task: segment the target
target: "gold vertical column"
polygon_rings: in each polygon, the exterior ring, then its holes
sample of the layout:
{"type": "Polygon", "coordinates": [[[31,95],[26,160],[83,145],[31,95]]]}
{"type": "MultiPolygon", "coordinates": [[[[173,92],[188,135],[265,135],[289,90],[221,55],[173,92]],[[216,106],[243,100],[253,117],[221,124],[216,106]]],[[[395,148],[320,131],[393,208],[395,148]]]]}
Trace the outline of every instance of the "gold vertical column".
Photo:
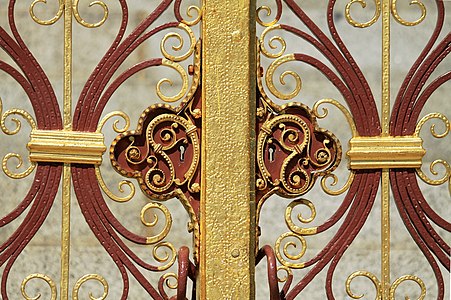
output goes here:
{"type": "MultiPolygon", "coordinates": [[[[71,194],[71,169],[69,163],[65,163],[63,169],[62,194],[62,205],[61,250],[61,284],[60,288],[62,300],[67,300],[69,297],[69,274],[70,252],[70,216],[71,194]]],[[[64,70],[63,113],[64,131],[72,131],[72,12],[73,14],[72,0],[65,0],[64,5],[64,70]]]]}
{"type": "Polygon", "coordinates": [[[254,299],[254,246],[255,174],[254,170],[255,136],[255,62],[256,58],[255,33],[255,0],[203,0],[203,52],[202,56],[203,88],[202,162],[201,223],[201,246],[199,290],[198,298],[203,299],[254,299]]]}
{"type": "MultiPolygon", "coordinates": [[[[382,169],[381,196],[381,260],[381,281],[382,299],[388,300],[391,282],[390,281],[390,206],[389,183],[389,169],[387,168],[382,169]]],[[[390,135],[389,129],[390,107],[390,19],[391,15],[390,6],[390,0],[382,0],[382,112],[381,114],[382,136],[385,137],[390,135]]]]}

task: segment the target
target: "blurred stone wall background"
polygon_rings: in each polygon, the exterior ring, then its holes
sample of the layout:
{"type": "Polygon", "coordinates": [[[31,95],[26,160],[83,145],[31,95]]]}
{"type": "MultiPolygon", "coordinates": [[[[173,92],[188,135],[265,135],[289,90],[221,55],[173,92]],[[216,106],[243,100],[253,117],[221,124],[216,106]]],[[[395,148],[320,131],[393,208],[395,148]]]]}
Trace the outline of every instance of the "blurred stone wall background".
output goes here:
{"type": "MultiPolygon", "coordinates": [[[[61,195],[59,193],[47,220],[14,265],[8,280],[9,299],[21,299],[20,283],[30,273],[46,273],[58,283],[60,274],[61,195]]],[[[88,227],[73,194],[72,205],[70,287],[84,274],[99,273],[111,284],[108,299],[119,299],[122,289],[120,273],[88,227]]],[[[19,0],[15,13],[17,26],[25,41],[50,78],[58,98],[62,100],[63,49],[63,24],[62,20],[51,26],[41,26],[33,22],[28,13],[31,0],[19,0]]],[[[121,16],[118,1],[107,0],[110,14],[105,24],[98,29],[87,29],[74,22],[74,68],[73,73],[74,105],[88,77],[107,49],[117,33],[121,16]]],[[[365,226],[339,263],[333,282],[336,299],[349,299],[344,290],[346,278],[353,272],[362,269],[380,275],[380,195],[365,226]]],[[[338,1],[335,18],[338,30],[369,82],[376,100],[380,102],[381,68],[381,21],[364,30],[351,27],[344,18],[344,7],[348,1],[338,1]]],[[[131,129],[135,127],[142,111],[151,104],[160,102],[155,92],[155,86],[160,79],[167,77],[174,80],[173,88],[164,90],[169,95],[177,93],[180,83],[177,73],[165,67],[155,67],[136,75],[119,88],[104,111],[105,115],[114,110],[124,110],[131,118],[131,129]]],[[[426,43],[436,20],[435,6],[432,0],[423,0],[429,12],[424,22],[412,29],[392,21],[392,102],[408,70],[426,43]]],[[[406,274],[413,274],[422,278],[428,288],[426,299],[436,299],[437,287],[433,273],[426,260],[405,228],[392,200],[392,275],[392,280],[406,274]]],[[[299,73],[303,80],[303,88],[296,100],[312,106],[318,99],[334,98],[343,103],[341,96],[319,72],[305,65],[294,63],[287,67],[299,73]]],[[[273,245],[278,236],[287,230],[283,215],[289,200],[272,197],[265,205],[261,219],[262,235],[260,239],[261,245],[268,244],[273,245]]],[[[149,200],[138,191],[134,199],[127,203],[108,202],[113,212],[123,224],[137,233],[146,234],[148,229],[141,224],[139,217],[141,209],[149,200]]],[[[13,209],[28,191],[33,175],[21,180],[12,180],[0,172],[0,215],[4,215],[13,209]]],[[[18,84],[0,72],[0,95],[5,110],[12,108],[22,108],[32,113],[30,103],[18,84]]],[[[177,247],[191,244],[191,237],[186,231],[187,215],[176,199],[166,202],[173,215],[173,229],[167,239],[177,247]]],[[[328,197],[318,185],[304,197],[316,203],[317,215],[313,225],[322,223],[330,217],[344,197],[328,197]]],[[[424,194],[430,205],[446,220],[451,220],[450,195],[446,185],[432,187],[421,183],[424,194]]],[[[437,157],[451,161],[450,136],[440,140],[433,139],[427,130],[423,130],[422,135],[427,152],[424,162],[425,169],[437,157]]],[[[161,57],[160,42],[166,31],[153,37],[136,50],[117,73],[145,59],[161,57]]],[[[330,109],[330,117],[319,121],[321,127],[331,130],[341,140],[344,153],[347,149],[347,142],[351,136],[345,120],[338,110],[330,109]]],[[[25,123],[20,135],[11,137],[0,133],[0,156],[16,151],[26,157],[29,128],[25,123]]],[[[422,115],[438,111],[449,115],[451,106],[449,84],[437,90],[428,102],[422,115]]],[[[130,16],[128,33],[150,12],[157,6],[159,1],[129,0],[130,16]]],[[[313,20],[326,32],[326,1],[307,0],[299,2],[313,20]]],[[[338,228],[336,226],[329,231],[307,239],[308,247],[305,260],[320,251],[338,228]]],[[[308,299],[326,299],[324,288],[326,272],[321,272],[302,294],[308,299]]],[[[313,48],[295,37],[281,32],[287,43],[287,53],[302,52],[322,58],[313,48]]],[[[102,171],[109,188],[117,193],[117,183],[123,179],[110,166],[108,155],[105,153],[102,171]]],[[[265,265],[263,261],[257,268],[257,299],[267,299],[268,290],[265,265]]],[[[36,13],[44,19],[53,16],[57,10],[57,0],[49,0],[36,6],[36,13]]],[[[352,286],[356,294],[365,293],[365,299],[375,298],[374,288],[369,281],[357,279],[352,286]]],[[[88,8],[89,1],[81,0],[80,13],[89,21],[97,21],[102,12],[97,7],[88,8]]],[[[42,299],[49,299],[48,287],[42,282],[30,282],[27,291],[32,297],[38,290],[42,295],[42,299]]],[[[408,20],[416,19],[419,15],[415,7],[408,7],[408,1],[399,1],[401,14],[408,20]]],[[[366,9],[353,9],[354,18],[364,21],[372,17],[374,6],[371,0],[366,9]]],[[[103,290],[95,283],[88,283],[82,289],[79,299],[87,299],[91,290],[94,296],[100,296],[103,290]]],[[[419,294],[415,284],[407,283],[400,286],[398,298],[408,294],[414,300],[419,294]]],[[[303,24],[285,6],[281,22],[304,28],[303,24]]],[[[142,288],[132,277],[129,299],[145,299],[142,288]]],[[[0,230],[0,241],[4,242],[23,220],[25,214],[10,226],[0,230]]],[[[0,0],[0,25],[7,29],[7,0],[0,0]]],[[[448,71],[451,65],[449,56],[434,73],[433,78],[448,71]]],[[[115,138],[110,121],[104,130],[107,145],[115,138]]],[[[155,25],[175,20],[172,11],[168,9],[155,25]]],[[[346,158],[337,172],[342,183],[347,175],[346,158]]],[[[144,258],[152,257],[149,248],[132,246],[144,258]]],[[[449,299],[449,274],[443,269],[447,285],[445,299],[449,299]]],[[[451,25],[451,18],[447,16],[443,33],[449,33],[451,25]]],[[[451,233],[436,228],[445,240],[450,241],[451,233]]],[[[275,7],[273,1],[262,1],[257,4],[275,7]]],[[[12,63],[10,58],[0,51],[0,59],[12,63]]],[[[148,274],[155,286],[159,276],[148,274]]],[[[288,81],[286,86],[279,88],[291,90],[293,82],[288,81]]],[[[295,280],[308,270],[295,272],[295,280]]],[[[451,2],[445,2],[447,9],[451,14],[451,2]]],[[[195,31],[199,37],[200,28],[196,26],[195,31]]],[[[267,66],[269,61],[262,60],[263,66],[267,66]]],[[[185,8],[192,3],[184,1],[185,8]]],[[[257,27],[258,35],[264,29],[257,27]]]]}

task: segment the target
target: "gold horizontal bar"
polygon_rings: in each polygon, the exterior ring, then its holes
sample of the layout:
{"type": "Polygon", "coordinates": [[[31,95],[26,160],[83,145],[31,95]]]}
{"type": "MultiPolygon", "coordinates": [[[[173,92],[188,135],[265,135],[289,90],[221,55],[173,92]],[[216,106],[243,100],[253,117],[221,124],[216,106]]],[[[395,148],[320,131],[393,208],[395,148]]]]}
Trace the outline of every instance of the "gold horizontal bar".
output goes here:
{"type": "Polygon", "coordinates": [[[422,138],[415,136],[400,136],[398,137],[388,136],[386,137],[355,137],[350,140],[350,149],[347,153],[350,162],[348,167],[351,169],[373,169],[396,168],[417,168],[421,167],[422,159],[426,152],[422,145],[422,138]]]}
{"type": "Polygon", "coordinates": [[[104,137],[102,133],[87,132],[67,131],[39,130],[32,130],[30,137],[30,141],[27,146],[30,152],[30,160],[33,162],[55,162],[68,163],[91,164],[99,165],[102,161],[102,156],[106,149],[104,142],[104,137]]]}

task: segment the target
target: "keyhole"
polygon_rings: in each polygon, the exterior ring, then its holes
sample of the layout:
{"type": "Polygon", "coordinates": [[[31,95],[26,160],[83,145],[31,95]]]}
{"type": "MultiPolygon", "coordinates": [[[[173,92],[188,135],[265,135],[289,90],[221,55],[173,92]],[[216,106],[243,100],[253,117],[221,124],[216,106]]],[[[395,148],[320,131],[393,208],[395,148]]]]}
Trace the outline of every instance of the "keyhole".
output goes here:
{"type": "Polygon", "coordinates": [[[186,149],[184,145],[180,145],[179,149],[180,151],[180,161],[183,162],[185,158],[184,155],[185,157],[185,153],[186,149]]]}
{"type": "Polygon", "coordinates": [[[272,162],[275,160],[275,147],[273,146],[269,146],[268,153],[269,151],[268,155],[269,153],[269,161],[272,162]]]}

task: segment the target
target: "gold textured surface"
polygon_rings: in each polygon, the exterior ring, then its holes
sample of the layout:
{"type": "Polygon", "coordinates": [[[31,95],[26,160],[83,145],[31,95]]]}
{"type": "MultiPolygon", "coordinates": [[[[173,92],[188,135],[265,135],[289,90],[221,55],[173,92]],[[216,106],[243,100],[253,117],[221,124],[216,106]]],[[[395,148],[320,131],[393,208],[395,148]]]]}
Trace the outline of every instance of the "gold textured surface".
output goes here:
{"type": "MultiPolygon", "coordinates": [[[[388,299],[390,286],[390,216],[389,169],[385,167],[382,171],[381,186],[381,293],[382,299],[388,299]]],[[[390,72],[390,4],[391,0],[382,0],[382,109],[381,118],[382,136],[389,136],[390,114],[390,89],[391,87],[390,72]]]]}
{"type": "Polygon", "coordinates": [[[70,265],[70,225],[71,203],[71,164],[65,163],[63,168],[62,191],[62,214],[61,237],[61,284],[60,288],[61,292],[61,300],[65,300],[69,299],[69,287],[70,265]]]}
{"type": "Polygon", "coordinates": [[[31,139],[27,146],[30,152],[30,160],[33,162],[52,162],[75,163],[94,164],[99,165],[102,161],[102,154],[106,151],[106,147],[104,143],[104,137],[102,133],[66,131],[34,130],[31,133],[31,139]]]}
{"type": "MultiPolygon", "coordinates": [[[[70,263],[70,235],[71,181],[71,167],[69,163],[65,163],[63,168],[62,191],[62,213],[61,236],[61,277],[60,284],[61,300],[67,300],[69,297],[69,285],[70,263]]],[[[63,99],[63,116],[64,130],[71,134],[72,128],[72,49],[72,16],[73,12],[72,8],[72,0],[65,0],[64,15],[64,76],[63,99]]]]}
{"type": "Polygon", "coordinates": [[[255,132],[253,131],[255,119],[255,2],[251,0],[203,0],[203,106],[201,220],[201,262],[199,295],[200,299],[254,299],[254,222],[249,220],[254,220],[254,176],[255,132]]]}
{"type": "Polygon", "coordinates": [[[107,299],[109,289],[109,285],[105,278],[100,275],[96,274],[88,274],[78,279],[76,283],[73,288],[72,295],[72,299],[75,300],[83,299],[83,297],[79,296],[80,289],[83,284],[89,281],[96,281],[100,283],[102,285],[103,289],[103,294],[99,297],[94,298],[93,294],[92,292],[88,293],[90,294],[90,299],[103,300],[107,299]]]}
{"type": "Polygon", "coordinates": [[[355,137],[350,140],[350,149],[347,154],[350,161],[349,165],[350,169],[367,169],[390,168],[419,168],[422,163],[422,158],[426,152],[422,145],[422,139],[416,136],[388,137],[355,137]]]}
{"type": "Polygon", "coordinates": [[[38,295],[33,297],[28,295],[26,291],[27,286],[28,282],[32,281],[33,280],[39,279],[47,283],[50,288],[51,294],[50,299],[52,300],[56,300],[57,298],[57,288],[56,284],[53,279],[48,276],[44,274],[34,273],[36,274],[32,274],[28,275],[26,278],[25,277],[21,284],[21,293],[24,299],[27,300],[33,300],[41,298],[39,292],[38,295]]]}
{"type": "MultiPolygon", "coordinates": [[[[19,116],[23,118],[30,126],[32,130],[36,129],[37,127],[36,123],[32,116],[28,112],[24,110],[14,108],[3,112],[3,105],[1,97],[0,100],[0,130],[5,134],[10,136],[15,135],[21,131],[22,125],[22,121],[15,117],[19,116]],[[9,128],[6,123],[6,120],[11,117],[10,121],[15,124],[15,128],[9,128]]],[[[15,153],[8,153],[3,157],[2,162],[2,169],[5,174],[9,177],[15,179],[21,179],[26,177],[32,173],[36,167],[35,163],[31,162],[28,168],[24,171],[20,172],[16,172],[8,168],[8,161],[13,158],[17,159],[18,163],[16,166],[16,170],[21,167],[24,163],[24,159],[21,154],[15,153]]]]}

